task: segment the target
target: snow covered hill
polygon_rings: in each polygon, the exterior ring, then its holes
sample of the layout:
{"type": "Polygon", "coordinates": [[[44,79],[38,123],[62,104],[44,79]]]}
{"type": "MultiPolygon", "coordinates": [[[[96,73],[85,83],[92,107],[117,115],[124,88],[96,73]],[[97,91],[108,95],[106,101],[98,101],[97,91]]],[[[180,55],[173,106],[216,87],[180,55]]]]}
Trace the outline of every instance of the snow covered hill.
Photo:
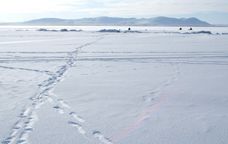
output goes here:
{"type": "Polygon", "coordinates": [[[72,19],[63,19],[51,18],[47,18],[37,19],[25,22],[22,24],[29,25],[134,25],[161,26],[210,26],[212,25],[204,21],[200,20],[196,18],[175,18],[165,17],[145,18],[140,19],[132,18],[126,18],[106,17],[98,17],[96,18],[92,18],[72,19]]]}

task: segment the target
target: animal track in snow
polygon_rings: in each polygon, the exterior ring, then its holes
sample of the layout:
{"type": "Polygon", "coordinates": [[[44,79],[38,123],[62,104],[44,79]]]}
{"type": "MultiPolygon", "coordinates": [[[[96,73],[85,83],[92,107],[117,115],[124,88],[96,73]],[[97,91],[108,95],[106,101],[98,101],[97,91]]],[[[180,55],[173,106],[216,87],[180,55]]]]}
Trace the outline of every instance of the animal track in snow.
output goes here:
{"type": "Polygon", "coordinates": [[[77,113],[73,111],[72,110],[70,106],[62,99],[58,99],[58,98],[55,94],[51,93],[53,94],[50,94],[49,99],[48,97],[49,102],[55,105],[56,106],[52,107],[58,110],[60,114],[62,114],[66,112],[69,116],[73,118],[79,122],[84,123],[85,121],[81,116],[77,115],[77,113]]]}
{"type": "Polygon", "coordinates": [[[105,137],[103,136],[105,135],[101,135],[103,134],[99,131],[94,131],[93,134],[94,137],[98,139],[98,140],[104,144],[113,144],[110,139],[109,139],[105,137]]]}
{"type": "Polygon", "coordinates": [[[86,121],[83,119],[74,112],[70,112],[69,114],[75,119],[80,122],[83,123],[86,121]]]}
{"type": "Polygon", "coordinates": [[[83,135],[87,134],[86,133],[86,132],[82,127],[81,125],[75,122],[71,121],[70,121],[67,123],[76,128],[77,128],[78,132],[83,135]]]}
{"type": "Polygon", "coordinates": [[[170,65],[174,68],[173,73],[172,72],[170,77],[169,75],[169,78],[160,84],[155,88],[147,95],[143,96],[144,101],[147,102],[151,102],[155,100],[157,98],[158,98],[162,91],[167,87],[168,87],[174,83],[172,82],[175,82],[177,80],[179,73],[180,75],[179,64],[172,64],[170,65]]]}
{"type": "MultiPolygon", "coordinates": [[[[62,65],[55,73],[51,74],[49,78],[45,80],[38,85],[39,87],[37,94],[36,94],[30,98],[31,102],[22,112],[19,117],[19,119],[17,123],[12,127],[11,132],[7,138],[1,143],[6,144],[25,144],[29,143],[29,136],[32,131],[33,131],[33,127],[35,123],[38,119],[37,115],[35,114],[36,110],[40,108],[47,100],[55,104],[54,108],[61,114],[66,114],[65,112],[69,111],[68,116],[72,117],[76,120],[81,123],[85,122],[86,121],[79,116],[74,112],[72,111],[69,105],[61,99],[54,100],[49,97],[50,91],[54,89],[55,85],[63,79],[65,74],[75,63],[79,49],[93,44],[102,39],[103,38],[100,38],[94,41],[80,46],[73,51],[68,54],[65,65],[62,65]]],[[[99,132],[94,132],[93,135],[98,138],[99,141],[105,144],[112,144],[111,141],[106,138],[99,132]]],[[[68,124],[72,126],[77,128],[78,132],[83,135],[87,134],[86,133],[86,132],[81,125],[73,121],[68,121],[68,124]]],[[[49,72],[47,71],[31,70],[31,71],[40,72],[49,74],[49,72]]],[[[26,70],[30,71],[30,70],[31,69],[20,69],[22,70],[26,70]]]]}
{"type": "Polygon", "coordinates": [[[31,109],[29,108],[27,108],[19,115],[23,118],[23,117],[27,117],[28,116],[31,109]]]}
{"type": "Polygon", "coordinates": [[[65,108],[70,109],[70,107],[66,102],[61,99],[58,99],[58,102],[65,108]]]}
{"type": "Polygon", "coordinates": [[[53,108],[55,108],[60,114],[64,114],[65,113],[63,109],[62,108],[58,106],[54,106],[53,108]]]}

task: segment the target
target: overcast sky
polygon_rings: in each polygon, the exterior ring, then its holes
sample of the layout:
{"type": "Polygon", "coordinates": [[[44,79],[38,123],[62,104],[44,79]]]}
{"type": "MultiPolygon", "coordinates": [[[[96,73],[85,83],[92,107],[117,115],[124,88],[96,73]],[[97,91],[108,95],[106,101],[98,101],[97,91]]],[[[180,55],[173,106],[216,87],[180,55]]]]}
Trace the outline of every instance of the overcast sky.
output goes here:
{"type": "Polygon", "coordinates": [[[67,18],[72,19],[76,18],[89,17],[105,16],[126,17],[134,17],[138,18],[145,17],[163,16],[180,17],[197,17],[212,23],[228,24],[228,0],[0,0],[0,22],[24,21],[26,20],[46,17],[67,18]]]}

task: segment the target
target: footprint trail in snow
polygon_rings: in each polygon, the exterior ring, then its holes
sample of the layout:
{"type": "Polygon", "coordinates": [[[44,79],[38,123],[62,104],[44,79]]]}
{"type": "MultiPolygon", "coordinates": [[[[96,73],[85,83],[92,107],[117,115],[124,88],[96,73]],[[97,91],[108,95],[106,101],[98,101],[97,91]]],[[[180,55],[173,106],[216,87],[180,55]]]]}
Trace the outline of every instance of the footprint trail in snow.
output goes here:
{"type": "MultiPolygon", "coordinates": [[[[1,66],[1,68],[10,69],[16,69],[44,73],[50,75],[50,77],[46,80],[39,84],[39,89],[37,93],[29,99],[31,99],[31,104],[25,107],[21,114],[20,115],[18,120],[14,125],[11,130],[9,136],[2,141],[2,144],[25,144],[29,143],[29,136],[30,134],[33,130],[34,124],[38,121],[38,117],[36,113],[36,110],[40,108],[47,100],[53,101],[55,105],[53,108],[56,109],[59,114],[65,114],[66,109],[68,109],[68,113],[66,113],[76,121],[67,120],[67,122],[70,126],[75,127],[80,134],[85,135],[87,131],[85,131],[80,123],[84,123],[85,121],[83,118],[76,114],[77,113],[73,111],[72,112],[70,107],[64,100],[56,98],[55,95],[52,99],[52,94],[50,94],[51,92],[54,88],[56,84],[63,80],[64,76],[69,69],[74,65],[77,59],[78,52],[81,48],[89,46],[96,43],[98,41],[104,38],[102,37],[101,37],[96,40],[92,42],[87,43],[81,46],[80,46],[73,51],[68,53],[68,57],[66,63],[59,68],[55,73],[52,73],[48,71],[43,71],[30,69],[1,66]]],[[[106,140],[105,142],[105,137],[100,133],[99,132],[99,137],[98,135],[93,133],[95,137],[98,137],[98,140],[102,143],[107,144],[106,140]]]]}

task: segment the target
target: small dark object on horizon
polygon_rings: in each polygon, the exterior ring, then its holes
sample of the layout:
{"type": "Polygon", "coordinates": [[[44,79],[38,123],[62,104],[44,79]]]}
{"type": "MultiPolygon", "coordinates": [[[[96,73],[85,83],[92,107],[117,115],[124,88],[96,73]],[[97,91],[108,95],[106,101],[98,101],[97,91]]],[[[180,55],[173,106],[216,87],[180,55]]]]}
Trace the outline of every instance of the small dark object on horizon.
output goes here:
{"type": "Polygon", "coordinates": [[[190,30],[190,31],[194,29],[192,27],[188,29],[190,30]]]}
{"type": "Polygon", "coordinates": [[[37,30],[39,31],[49,31],[47,29],[41,28],[39,29],[37,30]]]}
{"type": "Polygon", "coordinates": [[[182,30],[182,28],[179,28],[179,30],[182,30]]]}
{"type": "Polygon", "coordinates": [[[59,31],[64,32],[68,32],[68,30],[66,29],[62,29],[59,31]]]}
{"type": "Polygon", "coordinates": [[[128,28],[128,31],[131,31],[131,28],[128,28]]]}

